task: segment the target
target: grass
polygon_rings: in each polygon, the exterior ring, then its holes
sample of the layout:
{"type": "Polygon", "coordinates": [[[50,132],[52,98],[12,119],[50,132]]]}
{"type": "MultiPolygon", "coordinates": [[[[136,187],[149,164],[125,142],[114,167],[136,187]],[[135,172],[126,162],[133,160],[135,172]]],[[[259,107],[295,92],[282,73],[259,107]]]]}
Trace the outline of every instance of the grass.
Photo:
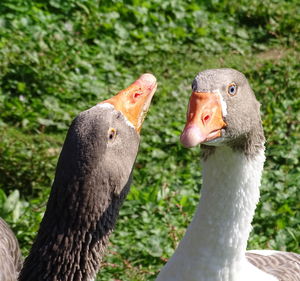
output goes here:
{"type": "Polygon", "coordinates": [[[261,201],[258,205],[248,248],[265,248],[299,252],[300,230],[300,196],[298,185],[300,178],[299,157],[300,145],[299,40],[299,4],[295,1],[266,1],[262,7],[260,1],[253,1],[250,8],[245,0],[233,5],[227,1],[208,1],[202,4],[197,1],[116,1],[50,1],[46,4],[40,1],[23,1],[5,0],[0,8],[0,58],[0,216],[5,218],[12,226],[20,242],[24,256],[28,253],[43,213],[51,184],[58,155],[68,126],[76,114],[115,93],[136,79],[141,73],[150,71],[158,77],[159,86],[143,128],[140,151],[137,159],[132,187],[123,207],[100,273],[97,280],[153,280],[182,237],[197,205],[201,186],[201,172],[199,168],[199,148],[185,150],[177,141],[184,125],[186,108],[193,78],[200,70],[219,67],[232,67],[244,72],[262,105],[262,118],[267,141],[267,157],[261,190],[261,201]]]}

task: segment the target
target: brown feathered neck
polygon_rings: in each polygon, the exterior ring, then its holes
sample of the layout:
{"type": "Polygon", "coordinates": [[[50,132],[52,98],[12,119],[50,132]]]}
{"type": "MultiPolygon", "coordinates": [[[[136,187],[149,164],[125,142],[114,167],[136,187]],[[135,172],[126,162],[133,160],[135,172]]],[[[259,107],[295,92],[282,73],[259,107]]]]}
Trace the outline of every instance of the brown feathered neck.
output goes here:
{"type": "Polygon", "coordinates": [[[129,127],[121,116],[115,116],[116,124],[110,124],[99,126],[101,123],[105,124],[109,120],[115,119],[110,115],[117,115],[112,109],[105,109],[103,113],[98,106],[83,113],[74,121],[69,130],[58,162],[55,179],[52,188],[46,211],[36,239],[30,253],[25,262],[19,277],[19,281],[40,280],[54,280],[67,281],[78,280],[82,281],[94,279],[99,267],[109,236],[114,228],[119,209],[128,191],[131,180],[131,172],[137,152],[140,138],[133,128],[129,127]],[[124,139],[120,141],[118,156],[114,155],[116,149],[109,149],[111,145],[107,141],[107,132],[112,125],[120,132],[124,139]]]}

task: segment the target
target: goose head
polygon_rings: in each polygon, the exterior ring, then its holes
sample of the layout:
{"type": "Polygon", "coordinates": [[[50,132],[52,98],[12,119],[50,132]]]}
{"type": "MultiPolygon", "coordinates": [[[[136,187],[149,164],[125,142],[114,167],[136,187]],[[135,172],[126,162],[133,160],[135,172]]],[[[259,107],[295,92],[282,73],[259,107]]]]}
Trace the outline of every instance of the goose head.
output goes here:
{"type": "MultiPolygon", "coordinates": [[[[110,183],[111,187],[116,186],[117,190],[123,188],[127,181],[133,166],[138,150],[140,138],[140,133],[144,119],[149,108],[151,100],[156,90],[157,85],[155,77],[151,74],[144,74],[128,87],[118,93],[114,96],[85,111],[81,112],[75,119],[69,129],[60,157],[58,164],[56,178],[63,179],[67,182],[72,182],[72,178],[82,173],[85,179],[88,171],[94,170],[96,174],[88,175],[92,178],[113,179],[110,183]],[[65,174],[60,176],[61,171],[65,174]]],[[[90,183],[86,179],[85,184],[90,183]]]]}
{"type": "Polygon", "coordinates": [[[192,84],[192,94],[190,98],[187,113],[187,121],[181,136],[181,143],[186,147],[193,147],[200,144],[213,147],[226,145],[236,149],[241,149],[248,153],[259,146],[263,145],[264,140],[260,116],[260,105],[255,96],[245,76],[239,71],[232,69],[225,68],[223,69],[211,69],[200,72],[195,78],[192,84]]]}
{"type": "Polygon", "coordinates": [[[100,262],[107,244],[109,236],[113,230],[121,206],[130,187],[133,166],[137,155],[140,139],[140,130],[156,88],[156,78],[151,74],[144,74],[127,88],[121,91],[113,97],[79,114],[73,121],[69,129],[58,162],[55,176],[47,206],[37,237],[20,273],[19,280],[93,280],[100,266],[100,262]]]}

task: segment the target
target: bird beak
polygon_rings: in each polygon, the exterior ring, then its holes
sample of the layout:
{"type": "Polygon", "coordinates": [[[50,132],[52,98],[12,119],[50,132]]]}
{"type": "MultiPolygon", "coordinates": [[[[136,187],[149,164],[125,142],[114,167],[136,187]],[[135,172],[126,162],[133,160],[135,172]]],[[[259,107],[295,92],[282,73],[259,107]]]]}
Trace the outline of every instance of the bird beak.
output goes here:
{"type": "Polygon", "coordinates": [[[147,73],[142,75],[133,83],[127,88],[119,92],[118,94],[111,98],[100,103],[109,103],[113,105],[115,109],[121,111],[126,118],[131,122],[137,132],[140,133],[144,119],[146,115],[150,105],[153,96],[156,90],[157,86],[157,82],[155,76],[147,73]]]}
{"type": "Polygon", "coordinates": [[[182,144],[186,147],[193,147],[199,144],[205,143],[212,140],[216,139],[222,136],[222,131],[220,131],[228,125],[223,121],[222,110],[222,106],[219,94],[215,93],[199,92],[193,92],[190,98],[188,110],[187,115],[187,122],[183,131],[180,138],[182,144]]]}

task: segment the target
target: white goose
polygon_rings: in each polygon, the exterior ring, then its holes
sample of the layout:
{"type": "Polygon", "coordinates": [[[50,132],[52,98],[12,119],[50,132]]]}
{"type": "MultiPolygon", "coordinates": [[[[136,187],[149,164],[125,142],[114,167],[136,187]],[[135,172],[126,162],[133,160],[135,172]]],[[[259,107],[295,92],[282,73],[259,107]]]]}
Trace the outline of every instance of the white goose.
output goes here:
{"type": "Polygon", "coordinates": [[[300,281],[300,254],[272,251],[254,251],[246,252],[247,241],[251,230],[251,223],[259,196],[259,189],[264,161],[264,144],[265,140],[260,117],[260,105],[243,74],[233,69],[214,69],[200,72],[193,81],[192,88],[193,92],[190,99],[187,115],[187,123],[181,136],[181,142],[186,147],[192,147],[201,144],[203,167],[203,183],[199,205],[194,217],[177,249],[158,276],[157,281],[282,281],[300,281]]]}

